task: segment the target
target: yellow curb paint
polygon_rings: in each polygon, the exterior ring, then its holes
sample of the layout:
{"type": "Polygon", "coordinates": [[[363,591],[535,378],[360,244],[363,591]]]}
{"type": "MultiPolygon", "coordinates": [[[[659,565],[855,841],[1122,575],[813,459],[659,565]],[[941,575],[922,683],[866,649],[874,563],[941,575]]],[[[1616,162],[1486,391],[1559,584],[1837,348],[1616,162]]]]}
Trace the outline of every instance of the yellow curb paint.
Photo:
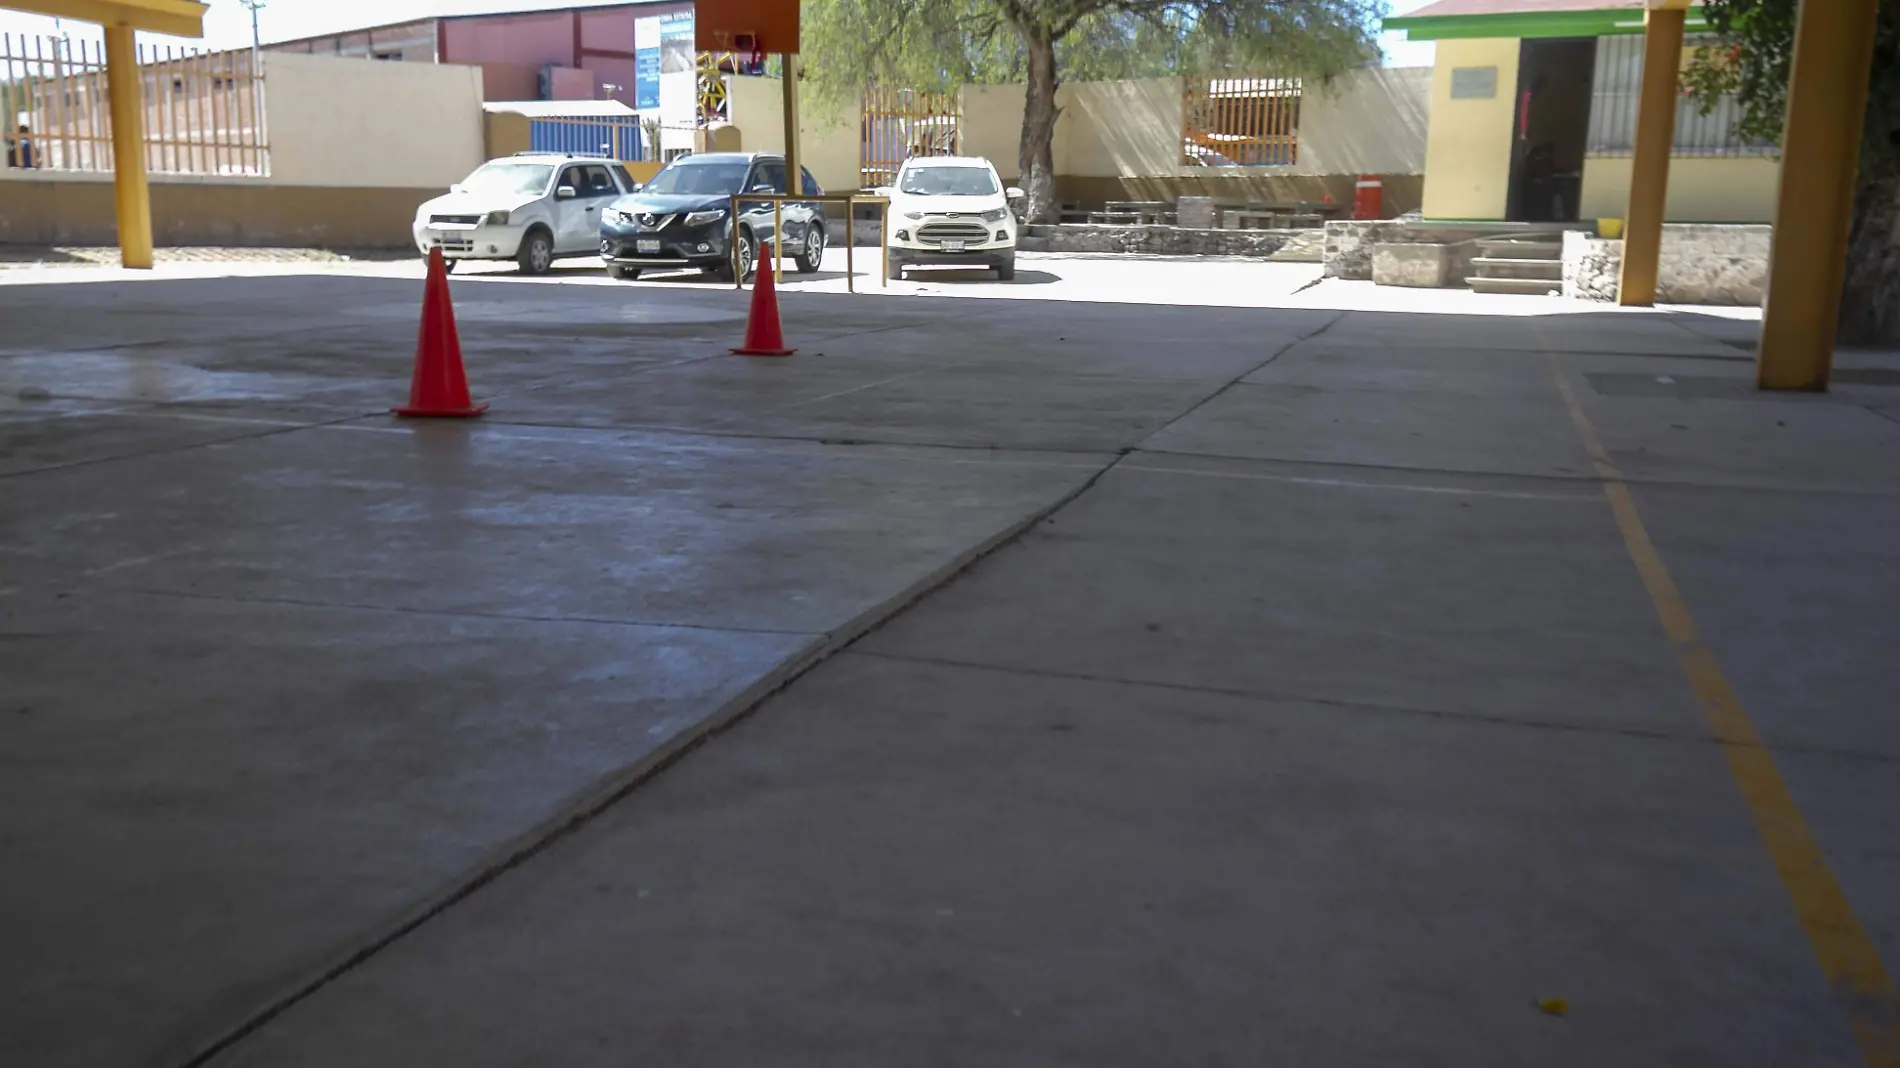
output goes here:
{"type": "Polygon", "coordinates": [[[1539,341],[1571,418],[1603,482],[1604,492],[1628,551],[1729,768],[1791,901],[1809,942],[1849,1020],[1867,1068],[1900,1068],[1900,995],[1802,815],[1774,761],[1726,679],[1713,652],[1701,640],[1695,621],[1645,528],[1630,490],[1610,459],[1564,373],[1561,363],[1538,329],[1539,341]]]}

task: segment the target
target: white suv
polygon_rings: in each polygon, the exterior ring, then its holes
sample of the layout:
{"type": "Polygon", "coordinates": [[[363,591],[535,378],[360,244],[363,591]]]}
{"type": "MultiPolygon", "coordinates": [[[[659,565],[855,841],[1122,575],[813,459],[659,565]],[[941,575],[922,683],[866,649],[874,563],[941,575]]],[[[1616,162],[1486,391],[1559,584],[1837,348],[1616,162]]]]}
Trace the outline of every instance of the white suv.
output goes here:
{"type": "Polygon", "coordinates": [[[888,251],[890,277],[899,278],[906,267],[917,265],[976,266],[994,268],[999,279],[1007,281],[1014,278],[1018,222],[1012,202],[1023,196],[1021,189],[1004,187],[993,165],[987,159],[962,157],[914,157],[902,163],[892,187],[878,191],[891,200],[888,251]]]}
{"type": "Polygon", "coordinates": [[[421,204],[413,224],[414,239],[423,254],[440,247],[451,270],[458,260],[515,260],[524,274],[546,274],[557,257],[597,254],[602,211],[617,198],[638,188],[622,165],[610,159],[547,153],[524,153],[488,162],[443,196],[421,204]]]}

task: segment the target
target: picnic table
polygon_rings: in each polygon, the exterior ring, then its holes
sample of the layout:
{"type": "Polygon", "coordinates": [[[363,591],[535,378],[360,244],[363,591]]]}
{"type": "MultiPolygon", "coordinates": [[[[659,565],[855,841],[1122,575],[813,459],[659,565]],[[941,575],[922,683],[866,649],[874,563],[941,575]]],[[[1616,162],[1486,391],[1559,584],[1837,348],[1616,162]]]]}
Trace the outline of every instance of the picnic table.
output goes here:
{"type": "Polygon", "coordinates": [[[1174,205],[1164,202],[1107,201],[1102,211],[1089,213],[1088,221],[1093,224],[1126,225],[1173,225],[1177,217],[1174,205]]]}
{"type": "Polygon", "coordinates": [[[1277,201],[1273,202],[1248,202],[1242,207],[1217,206],[1221,215],[1221,225],[1227,229],[1247,229],[1317,227],[1342,210],[1342,205],[1299,201],[1277,201]]]}

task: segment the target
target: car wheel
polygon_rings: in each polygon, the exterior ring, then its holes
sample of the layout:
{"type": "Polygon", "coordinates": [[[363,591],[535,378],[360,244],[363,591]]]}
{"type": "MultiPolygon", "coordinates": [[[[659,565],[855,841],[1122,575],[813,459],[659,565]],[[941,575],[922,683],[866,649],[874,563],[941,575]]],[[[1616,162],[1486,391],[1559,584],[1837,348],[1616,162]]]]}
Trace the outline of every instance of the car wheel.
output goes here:
{"type": "MultiPolygon", "coordinates": [[[[757,258],[757,250],[755,241],[750,231],[742,231],[740,235],[739,254],[740,279],[750,277],[757,258]]],[[[731,259],[727,259],[708,271],[714,278],[726,283],[735,282],[734,269],[731,259]]]]}
{"type": "Polygon", "coordinates": [[[998,281],[1013,281],[1016,273],[1014,256],[1013,254],[997,262],[996,270],[998,281]]]}
{"type": "Polygon", "coordinates": [[[901,259],[893,255],[887,255],[888,264],[887,269],[887,277],[892,280],[902,280],[904,265],[901,259]]]}
{"type": "Polygon", "coordinates": [[[615,265],[610,270],[611,276],[616,279],[626,281],[638,280],[642,269],[615,265]]]}
{"type": "Polygon", "coordinates": [[[804,244],[804,251],[793,258],[798,273],[810,274],[821,270],[826,243],[826,231],[822,223],[816,220],[808,226],[804,244]]]}
{"type": "Polygon", "coordinates": [[[546,230],[538,228],[529,232],[524,239],[517,256],[518,267],[521,273],[527,275],[545,275],[551,270],[554,254],[552,237],[546,230]]]}
{"type": "Polygon", "coordinates": [[[460,261],[458,260],[445,258],[444,263],[445,273],[454,274],[460,261]]]}

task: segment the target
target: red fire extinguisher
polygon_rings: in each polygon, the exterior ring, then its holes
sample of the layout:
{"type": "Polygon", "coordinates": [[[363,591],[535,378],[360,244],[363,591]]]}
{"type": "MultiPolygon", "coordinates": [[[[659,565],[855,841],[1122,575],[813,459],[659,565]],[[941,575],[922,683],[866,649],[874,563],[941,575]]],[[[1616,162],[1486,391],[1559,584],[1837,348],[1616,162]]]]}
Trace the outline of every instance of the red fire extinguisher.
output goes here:
{"type": "Polygon", "coordinates": [[[1360,175],[1356,183],[1353,213],[1352,217],[1356,220],[1370,220],[1383,218],[1382,194],[1383,188],[1382,179],[1377,175],[1360,175]]]}

